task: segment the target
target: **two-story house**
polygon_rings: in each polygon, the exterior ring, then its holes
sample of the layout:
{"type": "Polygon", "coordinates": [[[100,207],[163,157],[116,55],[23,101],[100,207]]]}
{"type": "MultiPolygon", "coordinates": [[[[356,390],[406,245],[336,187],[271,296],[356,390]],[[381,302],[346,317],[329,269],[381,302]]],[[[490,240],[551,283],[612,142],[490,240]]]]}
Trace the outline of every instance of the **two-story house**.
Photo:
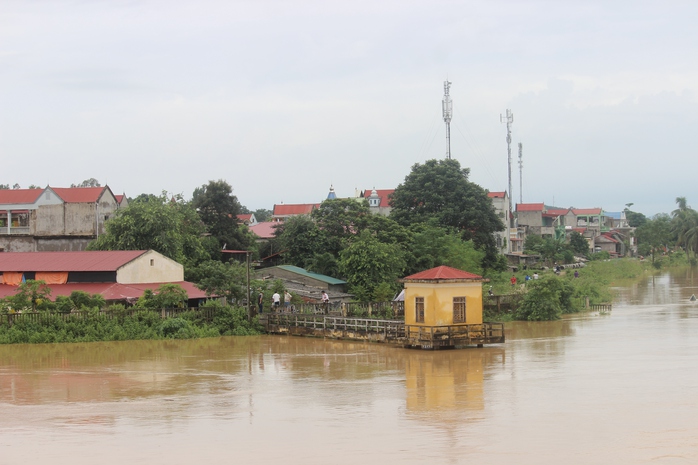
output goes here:
{"type": "Polygon", "coordinates": [[[123,195],[119,201],[109,187],[101,187],[26,189],[0,190],[0,250],[15,252],[56,251],[84,251],[88,243],[104,233],[104,224],[120,207],[127,205],[127,201],[123,195]]]}

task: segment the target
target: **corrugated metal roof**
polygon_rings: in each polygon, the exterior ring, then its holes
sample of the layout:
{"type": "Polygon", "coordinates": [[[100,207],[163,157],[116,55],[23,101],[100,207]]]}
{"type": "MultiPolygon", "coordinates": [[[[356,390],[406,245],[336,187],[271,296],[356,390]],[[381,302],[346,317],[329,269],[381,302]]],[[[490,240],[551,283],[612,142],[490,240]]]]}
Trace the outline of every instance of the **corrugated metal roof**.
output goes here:
{"type": "Polygon", "coordinates": [[[448,280],[452,279],[459,280],[479,280],[483,279],[481,276],[454,268],[447,266],[440,266],[402,278],[405,280],[448,280]]]}
{"type": "Polygon", "coordinates": [[[33,204],[45,190],[43,189],[0,189],[0,204],[33,204]]]}
{"type": "Polygon", "coordinates": [[[517,212],[526,211],[543,211],[544,209],[544,204],[542,203],[518,203],[520,204],[516,204],[516,210],[517,212]]]}
{"type": "MultiPolygon", "coordinates": [[[[163,283],[128,284],[112,283],[72,283],[52,285],[47,285],[51,290],[50,298],[55,301],[56,297],[61,296],[69,296],[74,291],[82,291],[92,294],[98,294],[103,296],[107,300],[134,300],[142,296],[146,289],[150,289],[155,291],[163,284],[176,284],[182,287],[187,293],[189,299],[198,299],[207,297],[205,292],[197,288],[193,283],[182,281],[181,282],[163,283]]],[[[0,298],[11,296],[16,294],[17,286],[13,286],[0,284],[0,298]]]]}
{"type": "Polygon", "coordinates": [[[316,273],[310,272],[302,268],[290,265],[280,265],[275,268],[278,268],[301,275],[325,282],[332,285],[339,284],[346,284],[346,281],[335,278],[328,276],[316,273]]]}
{"type": "Polygon", "coordinates": [[[61,272],[82,271],[86,272],[95,271],[116,271],[121,267],[147,252],[143,250],[139,251],[86,251],[30,252],[0,252],[0,272],[22,272],[45,271],[61,272]]]}
{"type": "Polygon", "coordinates": [[[67,203],[93,203],[98,200],[106,188],[107,187],[98,187],[54,188],[50,188],[62,199],[67,203]]]}

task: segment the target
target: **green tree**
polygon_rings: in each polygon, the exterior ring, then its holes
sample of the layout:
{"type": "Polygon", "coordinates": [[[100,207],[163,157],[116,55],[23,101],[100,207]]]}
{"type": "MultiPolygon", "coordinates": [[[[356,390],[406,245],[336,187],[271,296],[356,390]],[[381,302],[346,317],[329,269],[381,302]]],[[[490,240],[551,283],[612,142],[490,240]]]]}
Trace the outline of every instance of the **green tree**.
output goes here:
{"type": "Polygon", "coordinates": [[[180,286],[176,284],[161,284],[155,292],[147,288],[144,294],[138,300],[136,306],[142,308],[156,309],[165,308],[180,308],[185,307],[188,297],[186,291],[180,286]]]}
{"type": "Polygon", "coordinates": [[[284,259],[290,264],[304,268],[308,267],[309,263],[313,260],[315,254],[321,254],[325,252],[327,248],[327,242],[325,232],[320,230],[317,224],[308,216],[301,215],[289,218],[277,229],[276,234],[281,248],[284,252],[284,259]]]}
{"type": "MultiPolygon", "coordinates": [[[[630,227],[639,227],[646,223],[648,219],[644,214],[637,212],[632,211],[626,207],[624,211],[627,222],[630,227]]],[[[631,203],[627,205],[632,205],[631,203]]]]}
{"type": "Polygon", "coordinates": [[[270,221],[272,217],[273,212],[272,211],[267,209],[261,208],[262,209],[258,209],[253,212],[255,217],[258,222],[263,222],[270,221]]]}
{"type": "Polygon", "coordinates": [[[656,253],[665,251],[672,240],[671,221],[667,214],[658,214],[636,229],[635,234],[638,241],[638,252],[643,255],[651,255],[653,264],[655,261],[655,257],[656,253]]]}
{"type": "Polygon", "coordinates": [[[205,185],[195,189],[193,193],[192,206],[195,208],[210,234],[218,240],[219,250],[225,248],[233,250],[247,250],[253,242],[252,238],[247,232],[247,228],[239,222],[237,215],[241,213],[242,208],[236,196],[232,194],[232,187],[222,179],[217,181],[210,181],[205,185]]]}
{"type": "Polygon", "coordinates": [[[529,281],[526,293],[521,304],[515,313],[515,318],[520,320],[537,321],[555,320],[560,318],[563,313],[570,313],[578,310],[572,302],[572,297],[574,294],[574,287],[568,282],[554,275],[545,275],[540,280],[529,281]]]}
{"type": "Polygon", "coordinates": [[[224,296],[228,302],[239,301],[246,297],[246,285],[247,273],[246,266],[237,262],[222,262],[214,260],[210,260],[201,263],[188,271],[187,278],[193,282],[210,296],[224,296]]]}
{"type": "Polygon", "coordinates": [[[101,187],[100,183],[97,179],[93,178],[89,178],[76,185],[77,184],[71,184],[71,187],[101,187]]]}
{"type": "Polygon", "coordinates": [[[358,232],[364,229],[371,215],[366,199],[333,199],[331,200],[325,200],[317,209],[312,212],[311,217],[316,223],[319,229],[324,233],[326,240],[326,251],[336,256],[344,247],[346,242],[358,232]]]}
{"type": "Polygon", "coordinates": [[[577,254],[586,256],[589,252],[589,244],[582,234],[576,231],[572,231],[569,238],[569,245],[572,251],[577,254]]]}
{"type": "Polygon", "coordinates": [[[384,282],[389,284],[394,292],[398,287],[398,279],[403,273],[405,266],[405,262],[402,251],[397,245],[381,243],[368,231],[364,231],[353,240],[349,246],[340,252],[339,271],[347,280],[349,284],[349,290],[361,301],[367,301],[371,299],[377,286],[384,282]]]}
{"type": "Polygon", "coordinates": [[[473,240],[476,247],[484,252],[482,263],[483,269],[494,268],[500,264],[494,233],[504,230],[504,225],[496,215],[493,204],[482,187],[468,180],[469,168],[462,169],[457,160],[448,159],[444,160],[430,160],[421,165],[415,164],[403,183],[398,186],[392,196],[390,203],[392,207],[391,218],[405,226],[416,223],[422,223],[435,218],[440,225],[455,228],[464,240],[473,240]]]}
{"type": "Polygon", "coordinates": [[[126,208],[118,209],[113,217],[106,223],[107,232],[89,244],[88,250],[154,250],[184,265],[185,269],[209,258],[203,245],[202,237],[206,229],[191,204],[184,202],[180,196],[169,198],[164,192],[159,198],[151,198],[129,204],[126,208]]]}
{"type": "Polygon", "coordinates": [[[445,265],[477,274],[482,274],[481,264],[484,252],[476,249],[473,241],[463,241],[460,235],[450,229],[439,226],[433,222],[415,224],[410,228],[412,236],[409,246],[408,262],[405,274],[408,275],[438,266],[445,265]]]}
{"type": "Polygon", "coordinates": [[[50,302],[51,289],[43,280],[26,280],[26,282],[21,283],[18,287],[16,294],[12,296],[14,308],[16,309],[29,308],[33,311],[40,309],[47,303],[50,302]]]}

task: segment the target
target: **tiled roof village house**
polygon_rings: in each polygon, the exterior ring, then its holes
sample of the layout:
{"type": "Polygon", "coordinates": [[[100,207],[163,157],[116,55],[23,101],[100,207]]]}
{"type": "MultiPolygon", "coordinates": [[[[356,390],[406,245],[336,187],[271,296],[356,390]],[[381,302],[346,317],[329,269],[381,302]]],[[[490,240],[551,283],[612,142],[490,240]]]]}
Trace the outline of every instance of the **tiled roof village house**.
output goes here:
{"type": "Polygon", "coordinates": [[[84,250],[89,242],[105,232],[104,223],[119,207],[129,204],[124,195],[115,196],[109,187],[60,188],[0,190],[0,250],[18,252],[43,251],[84,250]]]}
{"type": "Polygon", "coordinates": [[[18,284],[25,280],[40,280],[45,282],[51,290],[50,298],[54,301],[57,296],[68,296],[74,291],[82,291],[103,296],[107,302],[124,302],[133,303],[148,289],[155,291],[162,284],[177,284],[187,292],[190,306],[198,306],[199,300],[207,298],[206,294],[191,283],[184,281],[182,265],[152,250],[142,251],[76,251],[54,252],[0,252],[0,299],[15,294],[18,284]]]}

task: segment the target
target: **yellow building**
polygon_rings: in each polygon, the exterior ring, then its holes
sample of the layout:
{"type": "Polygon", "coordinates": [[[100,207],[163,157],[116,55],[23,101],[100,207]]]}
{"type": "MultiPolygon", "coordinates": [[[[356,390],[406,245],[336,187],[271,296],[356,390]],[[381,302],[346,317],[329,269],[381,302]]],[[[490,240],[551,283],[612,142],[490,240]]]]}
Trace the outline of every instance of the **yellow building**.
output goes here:
{"type": "Polygon", "coordinates": [[[477,275],[447,266],[441,266],[406,277],[402,280],[405,288],[404,300],[406,325],[432,327],[468,325],[478,325],[483,323],[483,308],[482,283],[489,280],[477,275]]]}

